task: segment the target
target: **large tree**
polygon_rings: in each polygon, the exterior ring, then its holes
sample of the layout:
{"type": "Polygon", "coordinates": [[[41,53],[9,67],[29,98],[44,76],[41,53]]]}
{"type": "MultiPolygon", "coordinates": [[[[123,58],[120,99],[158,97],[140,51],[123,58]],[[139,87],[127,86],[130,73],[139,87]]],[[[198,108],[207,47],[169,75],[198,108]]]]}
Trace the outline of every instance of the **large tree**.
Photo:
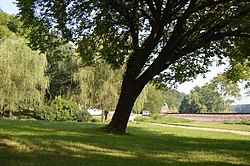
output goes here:
{"type": "MultiPolygon", "coordinates": [[[[128,0],[28,0],[18,0],[18,6],[20,9],[20,15],[23,20],[25,25],[31,29],[29,36],[32,47],[45,51],[47,48],[58,44],[49,39],[55,37],[49,33],[53,29],[58,31],[57,35],[64,37],[65,39],[73,41],[78,47],[79,51],[85,60],[92,61],[99,57],[104,59],[115,67],[118,67],[125,63],[126,68],[123,79],[120,96],[115,113],[109,125],[109,129],[115,132],[122,133],[126,131],[127,123],[133,106],[136,99],[146,84],[154,78],[159,82],[171,83],[176,82],[182,82],[192,79],[200,73],[205,73],[216,55],[222,60],[222,53],[235,46],[234,41],[240,38],[250,38],[250,5],[249,0],[128,0]]],[[[235,56],[229,56],[232,60],[235,56]]]]}
{"type": "Polygon", "coordinates": [[[20,108],[31,109],[37,108],[37,107],[42,105],[44,101],[44,94],[48,84],[48,79],[45,75],[46,61],[45,55],[40,55],[38,51],[33,51],[25,44],[27,41],[21,37],[12,36],[11,38],[1,39],[0,42],[0,73],[1,77],[0,82],[0,111],[4,111],[8,110],[12,111],[16,111],[20,108]]]}
{"type": "Polygon", "coordinates": [[[80,68],[78,72],[74,74],[74,80],[78,82],[79,86],[80,94],[76,95],[74,98],[78,103],[85,106],[89,108],[97,108],[106,111],[114,110],[117,102],[117,98],[119,97],[120,79],[121,81],[122,70],[118,70],[114,71],[108,64],[102,61],[101,62],[97,62],[94,64],[90,66],[80,68]]]}

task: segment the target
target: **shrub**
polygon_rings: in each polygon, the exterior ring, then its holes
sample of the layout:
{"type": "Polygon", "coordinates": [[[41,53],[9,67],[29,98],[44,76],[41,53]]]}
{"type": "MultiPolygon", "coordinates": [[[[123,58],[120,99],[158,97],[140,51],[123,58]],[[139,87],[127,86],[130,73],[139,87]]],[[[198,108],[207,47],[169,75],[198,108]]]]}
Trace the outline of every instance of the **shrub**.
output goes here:
{"type": "Polygon", "coordinates": [[[56,119],[56,113],[52,108],[48,106],[44,106],[44,107],[38,110],[35,110],[33,116],[34,114],[34,118],[41,120],[52,121],[56,119]]]}
{"type": "Polygon", "coordinates": [[[73,121],[82,122],[89,122],[91,119],[91,115],[86,111],[88,110],[81,110],[77,109],[72,112],[73,120],[73,121]]]}
{"type": "Polygon", "coordinates": [[[34,115],[36,119],[44,120],[49,121],[72,121],[83,122],[87,122],[91,120],[91,116],[90,115],[87,111],[86,109],[80,109],[78,108],[76,103],[67,100],[62,98],[60,96],[58,97],[57,97],[51,102],[50,106],[46,106],[43,108],[34,112],[34,115]]]}

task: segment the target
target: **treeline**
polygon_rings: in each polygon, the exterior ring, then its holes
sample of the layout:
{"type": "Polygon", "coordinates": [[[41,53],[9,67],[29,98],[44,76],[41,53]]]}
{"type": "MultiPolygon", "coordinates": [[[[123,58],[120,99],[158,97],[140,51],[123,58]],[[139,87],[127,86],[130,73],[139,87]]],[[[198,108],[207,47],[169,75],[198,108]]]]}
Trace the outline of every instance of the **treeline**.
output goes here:
{"type": "Polygon", "coordinates": [[[217,76],[213,78],[210,82],[201,87],[196,86],[193,89],[190,93],[190,94],[185,96],[180,106],[179,111],[181,113],[212,113],[227,112],[231,112],[229,106],[233,103],[235,99],[240,97],[240,90],[237,84],[227,79],[224,74],[218,74],[217,76]]]}
{"type": "MultiPolygon", "coordinates": [[[[31,50],[27,45],[28,41],[24,37],[29,31],[21,28],[21,22],[15,16],[9,15],[0,11],[0,16],[1,20],[0,27],[1,36],[0,41],[0,48],[1,52],[0,56],[1,68],[0,72],[1,76],[0,85],[0,106],[2,112],[8,111],[15,112],[22,110],[39,110],[43,109],[50,110],[46,105],[53,105],[50,103],[57,103],[61,100],[61,105],[65,104],[65,100],[75,103],[80,108],[97,108],[102,110],[113,111],[119,96],[121,83],[120,81],[123,74],[124,69],[114,69],[109,65],[101,60],[95,59],[92,64],[86,65],[72,44],[67,43],[56,47],[52,50],[43,53],[31,50]]],[[[175,90],[161,89],[157,89],[152,85],[147,85],[135,104],[134,109],[134,113],[139,113],[143,110],[148,110],[152,113],[159,113],[162,107],[167,103],[170,109],[177,111],[182,99],[185,95],[175,90]]]]}
{"type": "MultiPolygon", "coordinates": [[[[86,121],[91,119],[86,110],[90,108],[97,108],[106,111],[113,111],[117,103],[120,91],[121,82],[124,70],[123,68],[116,69],[96,57],[91,64],[86,64],[83,58],[78,53],[74,45],[69,43],[65,43],[43,53],[31,50],[27,45],[28,41],[23,37],[28,34],[29,30],[21,28],[22,23],[14,16],[5,13],[0,11],[0,110],[2,115],[14,113],[15,114],[25,114],[24,111],[31,111],[32,117],[43,120],[86,121]]],[[[222,74],[216,77],[212,82],[202,87],[195,87],[188,96],[174,89],[164,88],[158,89],[151,84],[147,85],[142,92],[135,103],[133,110],[134,113],[140,113],[144,110],[150,111],[151,114],[159,114],[163,106],[167,112],[195,113],[204,112],[214,112],[229,111],[229,106],[233,101],[231,97],[239,97],[239,89],[236,84],[229,83],[222,74]]],[[[52,38],[52,40],[60,40],[60,38],[52,38]]]]}
{"type": "Polygon", "coordinates": [[[243,104],[241,105],[234,105],[230,106],[230,109],[237,113],[250,113],[250,104],[243,104]]]}

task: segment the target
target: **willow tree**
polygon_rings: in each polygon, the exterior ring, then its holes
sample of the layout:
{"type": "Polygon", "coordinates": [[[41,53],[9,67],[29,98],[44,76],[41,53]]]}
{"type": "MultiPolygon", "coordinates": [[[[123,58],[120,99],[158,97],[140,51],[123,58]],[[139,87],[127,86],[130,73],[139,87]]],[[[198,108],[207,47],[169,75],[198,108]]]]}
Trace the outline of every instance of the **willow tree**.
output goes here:
{"type": "MultiPolygon", "coordinates": [[[[218,56],[223,59],[222,53],[227,51],[228,48],[234,47],[234,41],[239,38],[250,38],[250,14],[250,5],[249,0],[80,0],[18,0],[18,6],[20,9],[20,15],[26,26],[32,30],[29,36],[32,48],[41,49],[45,49],[50,46],[53,46],[49,33],[51,29],[56,29],[61,36],[76,43],[79,51],[84,58],[89,61],[95,60],[96,56],[104,59],[115,67],[118,67],[125,63],[126,68],[123,79],[120,96],[117,104],[115,113],[109,125],[109,129],[115,132],[122,133],[126,131],[127,124],[132,108],[136,99],[146,84],[155,77],[156,82],[163,82],[167,83],[182,82],[192,79],[200,73],[206,73],[213,60],[213,57],[218,56]]],[[[229,57],[233,59],[234,55],[229,57]]]]}
{"type": "Polygon", "coordinates": [[[113,110],[115,109],[115,105],[116,105],[119,94],[120,82],[122,74],[122,69],[120,70],[112,70],[112,68],[106,63],[100,62],[96,62],[95,64],[81,68],[79,70],[74,76],[74,80],[79,83],[80,94],[75,96],[75,100],[79,103],[84,105],[89,108],[96,108],[108,111],[113,110]]]}
{"type": "Polygon", "coordinates": [[[38,51],[33,51],[25,44],[27,41],[19,37],[11,37],[13,38],[4,39],[0,40],[0,73],[1,77],[0,82],[0,110],[9,110],[14,111],[21,107],[21,108],[34,107],[38,106],[43,103],[45,90],[47,86],[48,79],[45,75],[46,59],[45,55],[40,55],[38,51]]]}

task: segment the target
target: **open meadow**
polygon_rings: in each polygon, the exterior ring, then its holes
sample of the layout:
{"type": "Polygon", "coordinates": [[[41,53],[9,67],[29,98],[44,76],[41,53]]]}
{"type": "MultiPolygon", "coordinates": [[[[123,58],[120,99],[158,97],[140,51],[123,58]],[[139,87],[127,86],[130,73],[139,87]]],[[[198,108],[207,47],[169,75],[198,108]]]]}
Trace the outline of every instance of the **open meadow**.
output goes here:
{"type": "MultiPolygon", "coordinates": [[[[161,124],[168,124],[176,126],[180,126],[208,128],[222,129],[231,130],[243,131],[250,132],[250,120],[248,114],[247,117],[249,119],[240,120],[242,119],[235,119],[229,120],[225,119],[224,121],[205,121],[210,118],[208,117],[202,119],[204,120],[196,120],[186,119],[178,117],[170,116],[172,115],[162,116],[157,115],[153,116],[137,116],[139,117],[135,118],[135,121],[140,122],[154,123],[161,124]]],[[[180,116],[183,115],[192,115],[194,114],[179,114],[180,116]]],[[[195,116],[199,116],[200,115],[193,115],[195,116]]]]}
{"type": "Polygon", "coordinates": [[[209,165],[250,165],[250,136],[245,136],[227,133],[202,131],[187,129],[172,128],[161,126],[156,126],[148,123],[134,122],[129,124],[128,130],[128,134],[124,135],[115,135],[104,132],[101,128],[105,125],[101,123],[86,123],[64,122],[47,122],[32,120],[16,120],[0,119],[0,161],[1,165],[190,165],[194,166],[209,165]]]}

